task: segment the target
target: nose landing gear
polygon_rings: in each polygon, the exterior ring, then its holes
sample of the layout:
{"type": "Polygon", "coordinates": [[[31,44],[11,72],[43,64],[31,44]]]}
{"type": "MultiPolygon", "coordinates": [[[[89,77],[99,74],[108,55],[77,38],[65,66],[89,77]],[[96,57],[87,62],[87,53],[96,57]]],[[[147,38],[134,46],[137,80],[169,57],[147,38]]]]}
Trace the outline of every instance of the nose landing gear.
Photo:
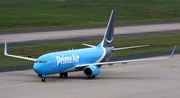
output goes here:
{"type": "Polygon", "coordinates": [[[42,82],[45,82],[45,79],[47,78],[42,77],[42,82]]]}
{"type": "Polygon", "coordinates": [[[46,82],[45,79],[46,81],[46,76],[44,75],[42,75],[42,82],[46,82]]]}

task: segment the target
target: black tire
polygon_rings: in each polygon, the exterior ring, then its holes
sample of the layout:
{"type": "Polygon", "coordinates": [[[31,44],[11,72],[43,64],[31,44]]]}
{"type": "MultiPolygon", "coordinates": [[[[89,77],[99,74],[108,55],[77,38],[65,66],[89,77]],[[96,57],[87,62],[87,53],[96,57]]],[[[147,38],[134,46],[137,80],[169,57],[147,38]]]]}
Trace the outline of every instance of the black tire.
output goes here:
{"type": "Polygon", "coordinates": [[[96,76],[92,76],[92,79],[96,78],[94,77],[96,76]]]}
{"type": "Polygon", "coordinates": [[[68,73],[66,71],[64,74],[65,79],[66,78],[68,77],[68,73]]]}
{"type": "Polygon", "coordinates": [[[94,76],[89,76],[86,78],[90,79],[94,79],[96,77],[94,76]]]}
{"type": "Polygon", "coordinates": [[[45,82],[46,78],[42,77],[42,82],[45,82]]]}
{"type": "Polygon", "coordinates": [[[63,77],[66,78],[68,77],[68,73],[66,72],[64,73],[60,73],[60,77],[63,78],[63,77]]]}
{"type": "Polygon", "coordinates": [[[64,74],[62,73],[60,73],[60,77],[63,78],[64,74]]]}
{"type": "Polygon", "coordinates": [[[91,76],[86,77],[89,79],[91,79],[91,76]]]}

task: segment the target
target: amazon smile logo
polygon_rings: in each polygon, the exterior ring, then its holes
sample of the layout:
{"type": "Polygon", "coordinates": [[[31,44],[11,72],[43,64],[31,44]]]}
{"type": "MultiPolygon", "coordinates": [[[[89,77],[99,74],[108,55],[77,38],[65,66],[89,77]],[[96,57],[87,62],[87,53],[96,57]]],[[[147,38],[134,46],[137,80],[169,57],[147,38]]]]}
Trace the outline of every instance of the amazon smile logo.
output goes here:
{"type": "Polygon", "coordinates": [[[111,43],[113,41],[113,37],[112,36],[111,40],[104,39],[109,43],[111,43]]]}

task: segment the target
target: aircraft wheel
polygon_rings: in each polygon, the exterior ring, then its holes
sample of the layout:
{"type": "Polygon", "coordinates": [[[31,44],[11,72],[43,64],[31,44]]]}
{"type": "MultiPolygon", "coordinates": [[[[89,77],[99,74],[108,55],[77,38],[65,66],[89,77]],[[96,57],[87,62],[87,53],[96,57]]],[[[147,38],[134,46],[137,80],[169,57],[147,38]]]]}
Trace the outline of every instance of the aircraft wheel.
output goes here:
{"type": "Polygon", "coordinates": [[[89,76],[86,78],[90,79],[94,79],[96,77],[94,76],[89,76]]]}
{"type": "Polygon", "coordinates": [[[89,79],[91,79],[91,76],[86,77],[89,79]]]}
{"type": "Polygon", "coordinates": [[[46,78],[44,77],[42,77],[42,82],[45,82],[46,78]]]}
{"type": "Polygon", "coordinates": [[[92,76],[92,79],[96,78],[94,77],[96,76],[92,76]]]}
{"type": "Polygon", "coordinates": [[[60,73],[60,77],[63,78],[63,73],[60,73]]]}
{"type": "Polygon", "coordinates": [[[60,73],[60,77],[63,78],[63,77],[66,78],[68,77],[68,73],[66,72],[64,73],[60,73]]]}
{"type": "Polygon", "coordinates": [[[66,71],[64,74],[65,79],[66,78],[68,77],[68,73],[66,71]]]}

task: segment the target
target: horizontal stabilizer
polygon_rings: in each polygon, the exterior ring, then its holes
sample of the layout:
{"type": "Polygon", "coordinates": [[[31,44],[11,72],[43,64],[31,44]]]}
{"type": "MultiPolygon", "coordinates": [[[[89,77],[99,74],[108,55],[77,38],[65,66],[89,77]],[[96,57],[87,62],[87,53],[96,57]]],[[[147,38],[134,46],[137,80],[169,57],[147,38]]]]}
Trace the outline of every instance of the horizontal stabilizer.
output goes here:
{"type": "Polygon", "coordinates": [[[92,47],[96,47],[96,46],[84,43],[81,43],[86,46],[90,47],[94,48],[92,47]]]}
{"type": "Polygon", "coordinates": [[[21,56],[13,55],[7,53],[7,43],[5,41],[4,48],[4,55],[7,56],[17,58],[23,59],[31,61],[36,61],[38,59],[32,58],[30,58],[21,56]]]}

